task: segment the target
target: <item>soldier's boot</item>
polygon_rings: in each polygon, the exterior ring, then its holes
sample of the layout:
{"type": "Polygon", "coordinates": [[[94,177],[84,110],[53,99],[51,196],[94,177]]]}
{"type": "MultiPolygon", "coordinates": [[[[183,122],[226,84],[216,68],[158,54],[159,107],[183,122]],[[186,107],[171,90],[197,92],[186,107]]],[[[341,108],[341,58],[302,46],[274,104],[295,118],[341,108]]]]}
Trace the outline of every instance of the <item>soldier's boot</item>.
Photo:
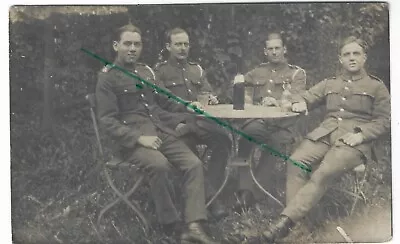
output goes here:
{"type": "Polygon", "coordinates": [[[174,222],[167,224],[163,224],[161,227],[162,230],[168,240],[172,239],[174,240],[178,240],[182,232],[182,223],[180,222],[174,222]]]}
{"type": "Polygon", "coordinates": [[[278,219],[273,222],[267,230],[262,233],[262,238],[265,242],[269,243],[273,242],[277,239],[279,239],[287,236],[295,224],[289,217],[284,215],[280,215],[278,219]]]}
{"type": "Polygon", "coordinates": [[[187,225],[186,230],[182,233],[181,238],[181,244],[219,244],[221,243],[216,241],[208,235],[204,230],[200,222],[192,222],[187,225]]]}

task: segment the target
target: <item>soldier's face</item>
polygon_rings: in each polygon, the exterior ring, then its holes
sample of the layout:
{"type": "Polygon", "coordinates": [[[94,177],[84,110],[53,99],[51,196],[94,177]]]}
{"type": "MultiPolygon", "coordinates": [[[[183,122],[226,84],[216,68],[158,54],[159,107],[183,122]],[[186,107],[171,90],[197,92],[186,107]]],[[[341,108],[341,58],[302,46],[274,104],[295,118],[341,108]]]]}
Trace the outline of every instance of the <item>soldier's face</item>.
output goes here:
{"type": "Polygon", "coordinates": [[[366,59],[366,55],[362,47],[358,44],[354,42],[346,45],[342,47],[339,57],[340,62],[343,68],[349,72],[353,73],[358,72],[362,69],[365,63],[366,59]]]}
{"type": "Polygon", "coordinates": [[[167,50],[169,51],[171,56],[177,58],[175,59],[181,60],[185,59],[188,57],[190,45],[189,42],[189,36],[185,33],[177,33],[179,34],[175,34],[171,35],[171,39],[169,44],[168,42],[166,45],[167,50]]]}
{"type": "Polygon", "coordinates": [[[280,63],[284,61],[284,55],[286,51],[282,41],[283,40],[277,39],[266,40],[266,46],[264,50],[265,55],[266,55],[269,62],[274,63],[280,63]]]}
{"type": "Polygon", "coordinates": [[[123,32],[120,37],[120,41],[119,42],[115,41],[113,45],[114,50],[117,52],[117,60],[122,63],[125,64],[132,64],[136,62],[139,58],[143,47],[142,44],[141,36],[139,33],[135,32],[123,32]]]}

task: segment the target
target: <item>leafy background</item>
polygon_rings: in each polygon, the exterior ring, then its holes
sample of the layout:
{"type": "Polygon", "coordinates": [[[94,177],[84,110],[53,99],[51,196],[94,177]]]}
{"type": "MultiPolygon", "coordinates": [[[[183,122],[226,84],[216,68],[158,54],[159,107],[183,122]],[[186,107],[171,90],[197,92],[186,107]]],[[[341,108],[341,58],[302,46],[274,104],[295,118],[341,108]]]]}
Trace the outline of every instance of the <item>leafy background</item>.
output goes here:
{"type": "MultiPolygon", "coordinates": [[[[114,57],[111,33],[115,28],[131,22],[142,28],[145,45],[141,61],[151,66],[167,57],[164,48],[166,29],[179,26],[189,31],[191,43],[191,59],[200,63],[207,72],[209,80],[222,98],[232,77],[237,71],[246,72],[264,61],[263,48],[266,35],[270,29],[282,30],[287,42],[289,63],[299,65],[307,71],[307,83],[308,87],[327,77],[334,76],[338,70],[337,55],[339,39],[353,33],[369,43],[367,68],[370,73],[380,77],[390,89],[388,7],[386,3],[276,3],[269,4],[140,5],[124,6],[15,6],[10,9],[10,71],[12,212],[13,238],[16,243],[61,243],[108,242],[118,240],[129,243],[153,243],[159,236],[159,231],[153,231],[149,237],[144,238],[140,231],[140,226],[134,218],[127,215],[124,206],[108,215],[101,227],[95,225],[96,215],[112,196],[99,169],[99,158],[88,107],[84,99],[85,94],[94,92],[97,72],[101,69],[101,63],[83,53],[79,48],[85,48],[111,61],[114,57]]],[[[379,140],[378,161],[370,164],[368,181],[365,190],[368,200],[366,206],[391,206],[391,185],[390,134],[379,140]]],[[[327,214],[326,207],[332,205],[333,200],[326,200],[316,220],[337,221],[341,214],[327,214]]],[[[343,201],[335,205],[337,209],[350,209],[343,192],[333,191],[327,194],[343,201]]],[[[321,118],[322,111],[315,111],[309,117],[308,130],[316,126],[321,118]]],[[[146,210],[151,213],[152,206],[147,200],[146,187],[138,194],[146,210]]],[[[214,223],[222,230],[239,219],[232,218],[220,223],[214,223]]],[[[315,240],[317,231],[314,223],[309,225],[311,233],[305,240],[315,240]]],[[[128,185],[134,179],[120,174],[121,183],[128,185]]],[[[351,189],[355,183],[346,179],[340,183],[345,188],[351,189]]],[[[244,218],[255,220],[258,215],[250,212],[244,218]]],[[[263,219],[267,219],[274,213],[269,209],[263,219]]]]}

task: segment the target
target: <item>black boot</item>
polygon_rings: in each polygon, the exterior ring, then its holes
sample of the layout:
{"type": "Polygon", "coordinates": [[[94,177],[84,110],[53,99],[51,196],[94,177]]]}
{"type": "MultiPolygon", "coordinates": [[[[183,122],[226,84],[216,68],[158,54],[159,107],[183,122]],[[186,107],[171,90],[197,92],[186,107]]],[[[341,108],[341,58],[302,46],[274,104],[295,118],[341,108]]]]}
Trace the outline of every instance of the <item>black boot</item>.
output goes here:
{"type": "Polygon", "coordinates": [[[214,200],[214,201],[209,207],[209,211],[212,216],[218,221],[222,219],[223,218],[227,217],[229,214],[225,207],[220,201],[216,200],[214,200]]]}
{"type": "Polygon", "coordinates": [[[276,240],[287,236],[292,227],[295,225],[293,221],[288,217],[284,215],[280,215],[280,217],[272,223],[268,229],[262,233],[262,236],[265,242],[272,242],[276,240]]]}
{"type": "Polygon", "coordinates": [[[204,230],[202,226],[199,222],[192,222],[187,225],[187,227],[181,236],[181,244],[190,244],[194,243],[199,244],[219,244],[221,243],[216,241],[208,235],[204,230]]]}
{"type": "Polygon", "coordinates": [[[171,237],[176,237],[180,235],[182,231],[182,223],[180,222],[174,222],[167,224],[163,224],[161,227],[162,230],[165,235],[171,237]]]}
{"type": "Polygon", "coordinates": [[[239,190],[237,193],[237,198],[235,203],[233,207],[234,207],[234,211],[238,213],[242,212],[244,210],[248,209],[253,206],[256,202],[255,198],[253,194],[250,190],[244,189],[243,190],[239,190]]]}
{"type": "Polygon", "coordinates": [[[160,239],[155,240],[155,244],[178,244],[177,240],[178,240],[182,230],[182,226],[180,222],[174,222],[167,224],[163,224],[161,225],[161,229],[164,234],[160,239]]]}

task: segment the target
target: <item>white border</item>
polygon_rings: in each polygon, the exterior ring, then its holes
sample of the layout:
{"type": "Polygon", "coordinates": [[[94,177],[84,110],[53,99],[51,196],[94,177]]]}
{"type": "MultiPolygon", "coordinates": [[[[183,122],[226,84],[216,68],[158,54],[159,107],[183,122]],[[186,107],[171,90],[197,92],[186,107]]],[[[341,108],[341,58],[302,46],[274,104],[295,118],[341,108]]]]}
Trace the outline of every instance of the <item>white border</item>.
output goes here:
{"type": "MultiPolygon", "coordinates": [[[[79,5],[83,4],[88,5],[120,5],[143,4],[202,3],[217,3],[211,0],[193,1],[178,0],[170,1],[154,0],[150,1],[146,0],[139,1],[135,0],[123,0],[108,2],[101,0],[79,0],[61,1],[55,2],[43,0],[36,1],[18,0],[13,1],[9,0],[3,0],[0,4],[1,18],[0,27],[3,38],[1,38],[0,53],[3,58],[0,68],[0,73],[2,77],[0,84],[0,98],[1,114],[6,115],[2,120],[3,137],[0,141],[1,154],[3,159],[0,165],[0,186],[1,194],[0,209],[2,210],[0,216],[0,231],[1,243],[11,243],[11,223],[10,164],[10,140],[9,109],[9,78],[9,60],[4,57],[9,57],[8,25],[9,21],[8,16],[9,7],[13,5],[79,5]]],[[[400,11],[400,1],[388,1],[390,10],[390,19],[391,79],[392,108],[393,109],[399,100],[399,81],[400,83],[399,66],[399,53],[400,38],[398,30],[400,11]]],[[[399,180],[396,176],[399,171],[399,151],[393,150],[399,147],[399,133],[398,131],[400,123],[398,110],[392,109],[392,155],[393,203],[393,239],[390,243],[400,243],[400,239],[399,208],[399,180]]],[[[226,3],[242,3],[251,1],[237,0],[228,1],[217,1],[226,3]]],[[[264,1],[254,0],[253,2],[280,2],[278,1],[264,1]]],[[[305,1],[296,1],[293,0],[284,2],[307,2],[305,1]]],[[[353,2],[351,1],[333,1],[336,2],[353,2]]],[[[315,1],[319,3],[324,1],[315,1]]]]}

